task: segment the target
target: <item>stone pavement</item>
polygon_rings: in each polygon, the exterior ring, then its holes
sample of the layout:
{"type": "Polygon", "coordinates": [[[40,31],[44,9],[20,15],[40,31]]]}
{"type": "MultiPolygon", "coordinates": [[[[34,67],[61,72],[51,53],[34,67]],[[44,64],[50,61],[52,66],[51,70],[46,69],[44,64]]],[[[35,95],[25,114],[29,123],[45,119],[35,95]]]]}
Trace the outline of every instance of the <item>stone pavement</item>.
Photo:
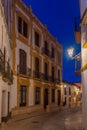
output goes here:
{"type": "Polygon", "coordinates": [[[64,110],[59,112],[59,111],[49,113],[43,112],[34,113],[30,114],[26,114],[18,116],[15,117],[11,119],[6,123],[3,124],[1,128],[1,130],[83,130],[82,118],[82,114],[81,109],[77,108],[72,108],[74,109],[70,109],[64,110]]]}

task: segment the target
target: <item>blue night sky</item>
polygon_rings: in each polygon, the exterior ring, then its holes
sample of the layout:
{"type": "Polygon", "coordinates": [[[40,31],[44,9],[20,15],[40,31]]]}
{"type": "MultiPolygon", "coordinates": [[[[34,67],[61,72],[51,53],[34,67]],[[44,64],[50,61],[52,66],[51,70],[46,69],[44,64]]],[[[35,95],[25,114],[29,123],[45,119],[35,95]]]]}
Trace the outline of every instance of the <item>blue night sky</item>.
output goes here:
{"type": "Polygon", "coordinates": [[[75,69],[74,60],[70,60],[70,59],[67,54],[67,48],[70,48],[68,47],[73,46],[76,50],[76,55],[80,50],[80,45],[76,44],[74,34],[74,18],[79,16],[80,15],[79,12],[78,0],[24,0],[24,1],[27,5],[31,5],[33,11],[40,20],[42,23],[47,25],[48,29],[53,35],[53,36],[57,38],[60,43],[62,44],[63,48],[63,80],[66,80],[70,82],[77,82],[81,81],[81,78],[75,75],[75,69]]]}

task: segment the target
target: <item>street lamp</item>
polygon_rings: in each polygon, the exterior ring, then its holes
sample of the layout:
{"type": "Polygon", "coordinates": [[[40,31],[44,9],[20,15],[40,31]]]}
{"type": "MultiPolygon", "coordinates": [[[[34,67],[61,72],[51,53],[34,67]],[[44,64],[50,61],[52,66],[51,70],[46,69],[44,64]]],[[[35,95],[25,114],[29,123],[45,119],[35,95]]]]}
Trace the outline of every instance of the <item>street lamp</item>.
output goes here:
{"type": "Polygon", "coordinates": [[[72,47],[69,47],[67,50],[68,56],[72,59],[82,60],[81,59],[81,53],[79,52],[78,54],[74,55],[74,50],[76,50],[72,47]]]}
{"type": "Polygon", "coordinates": [[[70,58],[72,58],[74,53],[74,49],[75,48],[71,47],[67,49],[68,54],[70,58]]]}
{"type": "Polygon", "coordinates": [[[81,76],[81,53],[79,53],[75,55],[74,54],[74,50],[76,50],[72,47],[69,47],[67,50],[67,52],[70,58],[75,60],[75,71],[78,76],[81,76]]]}

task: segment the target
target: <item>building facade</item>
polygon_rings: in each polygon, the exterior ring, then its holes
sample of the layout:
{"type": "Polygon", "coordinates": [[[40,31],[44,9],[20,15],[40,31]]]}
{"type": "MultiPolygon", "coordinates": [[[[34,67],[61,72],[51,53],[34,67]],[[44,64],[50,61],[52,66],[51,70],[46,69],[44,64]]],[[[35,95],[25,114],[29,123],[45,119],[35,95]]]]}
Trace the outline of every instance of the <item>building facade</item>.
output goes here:
{"type": "Polygon", "coordinates": [[[8,33],[10,35],[11,45],[11,51],[8,52],[10,52],[12,69],[14,78],[13,79],[13,83],[11,88],[10,99],[10,111],[12,116],[14,116],[18,114],[29,113],[34,111],[38,111],[43,110],[50,111],[57,110],[61,105],[61,97],[62,99],[61,92],[62,71],[62,47],[59,43],[51,34],[48,30],[46,26],[44,26],[34,14],[32,11],[31,7],[27,7],[23,2],[22,0],[9,0],[6,2],[5,0],[3,4],[5,8],[5,11],[4,11],[7,23],[8,33]]]}
{"type": "Polygon", "coordinates": [[[12,54],[10,40],[8,30],[5,16],[4,11],[4,9],[2,1],[0,1],[0,124],[2,119],[3,120],[10,115],[11,109],[10,104],[11,100],[10,95],[11,97],[11,91],[13,79],[12,66],[12,54]]]}
{"type": "Polygon", "coordinates": [[[85,130],[87,130],[87,0],[79,0],[80,10],[80,20],[81,18],[80,28],[79,30],[75,30],[75,31],[77,35],[75,35],[76,37],[77,44],[78,42],[77,38],[78,40],[79,38],[79,43],[81,43],[81,69],[82,83],[82,95],[83,99],[82,97],[83,101],[83,108],[82,106],[83,110],[83,116],[84,122],[83,120],[85,130]]]}

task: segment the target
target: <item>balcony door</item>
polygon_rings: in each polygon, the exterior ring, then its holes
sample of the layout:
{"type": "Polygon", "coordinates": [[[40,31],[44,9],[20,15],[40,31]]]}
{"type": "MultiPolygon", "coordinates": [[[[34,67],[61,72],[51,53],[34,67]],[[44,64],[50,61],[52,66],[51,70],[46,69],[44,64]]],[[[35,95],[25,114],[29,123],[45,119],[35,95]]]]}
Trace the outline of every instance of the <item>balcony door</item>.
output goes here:
{"type": "Polygon", "coordinates": [[[52,81],[54,81],[54,67],[52,67],[52,81]]]}
{"type": "Polygon", "coordinates": [[[19,60],[19,69],[21,74],[26,74],[26,62],[27,64],[26,58],[27,60],[26,52],[24,50],[20,49],[19,60]]]}
{"type": "Polygon", "coordinates": [[[20,107],[26,106],[26,89],[27,91],[26,86],[22,86],[24,85],[20,86],[20,107]]]}
{"type": "Polygon", "coordinates": [[[35,77],[39,78],[39,60],[36,56],[35,61],[35,77]]]}
{"type": "Polygon", "coordinates": [[[48,71],[48,67],[47,63],[45,63],[44,69],[45,77],[46,81],[47,79],[48,71]]]}

